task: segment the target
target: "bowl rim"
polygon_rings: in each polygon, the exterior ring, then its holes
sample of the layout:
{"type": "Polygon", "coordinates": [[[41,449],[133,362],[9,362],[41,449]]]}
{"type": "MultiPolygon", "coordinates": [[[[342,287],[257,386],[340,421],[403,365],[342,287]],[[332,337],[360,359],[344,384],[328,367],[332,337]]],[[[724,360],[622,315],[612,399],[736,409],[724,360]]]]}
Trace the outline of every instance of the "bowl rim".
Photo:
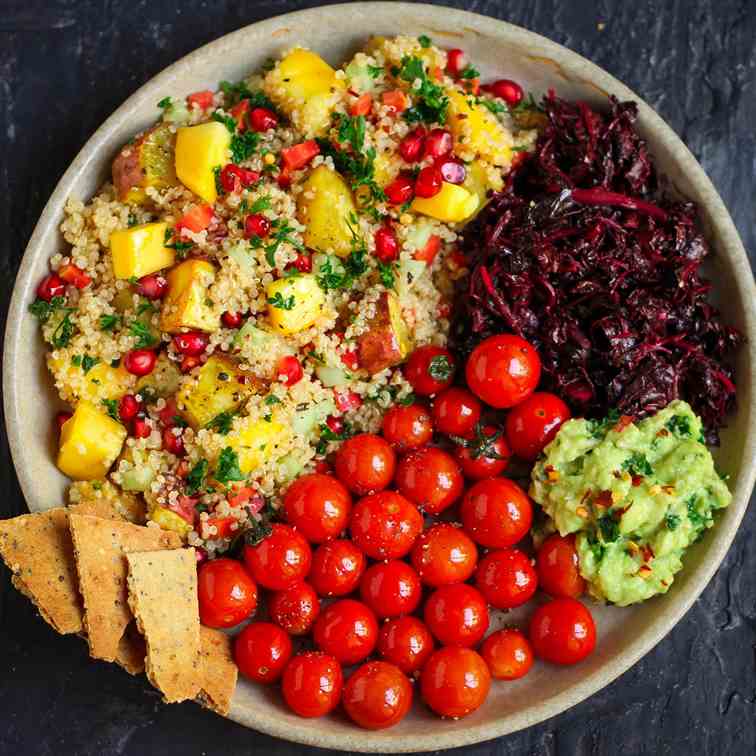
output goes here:
{"type": "MultiPolygon", "coordinates": [[[[18,327],[36,283],[31,278],[34,262],[44,253],[49,233],[56,233],[64,204],[81,174],[102,157],[100,145],[137,106],[168,89],[172,81],[230,43],[243,41],[249,33],[271,34],[282,26],[320,21],[324,17],[357,10],[369,15],[372,11],[410,14],[432,34],[441,26],[463,29],[494,38],[495,43],[507,42],[530,46],[535,56],[545,57],[568,70],[579,69],[579,78],[623,99],[633,99],[638,103],[639,117],[665,149],[672,153],[712,218],[709,236],[717,237],[722,247],[726,247],[736,282],[743,294],[747,363],[756,365],[756,288],[747,255],[731,217],[710,179],[676,133],[641,97],[609,73],[572,50],[524,28],[477,13],[424,3],[396,2],[363,2],[325,5],[275,16],[243,27],[203,45],[159,72],[125,100],[85,143],[59,181],[40,215],[26,248],[15,280],[5,331],[3,361],[3,395],[6,428],[14,466],[25,500],[30,500],[35,486],[33,474],[23,463],[27,453],[24,448],[15,366],[25,350],[18,327]]],[[[540,703],[536,710],[528,710],[446,733],[436,730],[415,737],[400,733],[360,731],[358,739],[345,738],[342,732],[329,732],[327,723],[274,721],[234,707],[228,718],[267,734],[308,745],[345,750],[400,752],[444,749],[477,743],[534,725],[562,712],[593,695],[631,667],[669,633],[703,591],[724,559],[747,507],[756,476],[756,382],[752,381],[739,398],[740,411],[748,412],[743,458],[752,462],[739,478],[730,507],[736,511],[726,524],[719,521],[706,556],[690,580],[667,598],[668,606],[620,654],[577,683],[540,703]]]]}

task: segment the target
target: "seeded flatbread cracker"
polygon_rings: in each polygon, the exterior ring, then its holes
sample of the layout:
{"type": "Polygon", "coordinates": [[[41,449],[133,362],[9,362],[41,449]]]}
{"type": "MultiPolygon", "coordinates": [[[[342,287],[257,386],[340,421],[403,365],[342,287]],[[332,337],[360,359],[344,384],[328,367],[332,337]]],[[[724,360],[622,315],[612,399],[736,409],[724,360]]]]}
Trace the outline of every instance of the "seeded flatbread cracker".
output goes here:
{"type": "Polygon", "coordinates": [[[200,691],[198,699],[202,705],[222,715],[227,715],[230,709],[231,700],[236,686],[238,671],[237,667],[233,660],[231,638],[222,632],[202,626],[200,630],[200,691]]]}
{"type": "Polygon", "coordinates": [[[144,524],[146,515],[144,501],[131,492],[123,491],[107,480],[100,481],[75,481],[70,485],[68,490],[69,508],[81,504],[92,504],[96,506],[104,502],[108,504],[119,514],[121,518],[136,524],[144,524]]]}
{"type": "Polygon", "coordinates": [[[74,504],[70,504],[68,508],[69,513],[74,513],[80,515],[87,515],[99,517],[105,519],[120,521],[124,520],[123,516],[115,509],[111,503],[103,499],[87,499],[74,504]]]}
{"type": "Polygon", "coordinates": [[[68,516],[64,507],[21,516],[0,522],[0,555],[13,573],[12,580],[14,586],[34,603],[43,618],[60,634],[81,633],[83,626],[83,609],[78,589],[73,550],[68,529],[68,516]]]}
{"type": "Polygon", "coordinates": [[[142,674],[145,670],[146,645],[144,638],[140,633],[137,627],[136,621],[132,621],[128,626],[125,631],[119,642],[117,655],[115,661],[120,666],[130,674],[135,675],[142,674]]]}
{"type": "Polygon", "coordinates": [[[118,658],[120,642],[132,618],[127,599],[127,566],[125,555],[132,552],[179,548],[181,544],[178,534],[153,527],[142,526],[92,516],[71,513],[69,517],[80,590],[84,605],[84,624],[90,649],[91,656],[113,662],[118,658]]]}
{"type": "Polygon", "coordinates": [[[200,631],[197,584],[196,556],[193,548],[128,554],[128,600],[138,626],[146,641],[147,651],[145,666],[148,679],[161,692],[168,703],[196,698],[200,690],[200,631]]]}

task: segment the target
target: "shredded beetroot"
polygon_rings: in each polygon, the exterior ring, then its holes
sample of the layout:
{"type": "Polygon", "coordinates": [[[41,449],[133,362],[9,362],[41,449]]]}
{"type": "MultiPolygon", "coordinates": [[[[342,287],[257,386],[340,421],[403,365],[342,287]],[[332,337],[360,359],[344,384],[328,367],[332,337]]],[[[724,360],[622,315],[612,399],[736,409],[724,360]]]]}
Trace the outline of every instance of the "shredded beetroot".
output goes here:
{"type": "Polygon", "coordinates": [[[598,113],[583,103],[569,103],[550,94],[543,102],[547,122],[533,154],[513,171],[506,186],[465,230],[463,247],[472,268],[464,296],[458,296],[451,343],[465,354],[487,335],[512,331],[533,343],[540,351],[546,388],[562,396],[577,414],[593,417],[604,416],[610,408],[639,418],[659,410],[676,398],[686,399],[703,419],[708,441],[715,444],[726,414],[735,408],[734,370],[723,359],[741,340],[737,331],[723,324],[707,297],[711,284],[700,276],[700,265],[710,250],[697,224],[694,204],[672,200],[661,192],[648,148],[635,129],[636,105],[612,100],[609,113],[598,113]]]}

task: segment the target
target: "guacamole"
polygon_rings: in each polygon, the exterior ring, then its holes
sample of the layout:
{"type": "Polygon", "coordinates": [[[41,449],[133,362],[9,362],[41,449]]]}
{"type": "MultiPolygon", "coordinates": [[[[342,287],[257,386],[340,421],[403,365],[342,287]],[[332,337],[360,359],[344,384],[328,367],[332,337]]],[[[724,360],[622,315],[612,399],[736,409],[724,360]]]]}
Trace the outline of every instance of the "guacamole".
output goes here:
{"type": "Polygon", "coordinates": [[[601,422],[575,418],[565,423],[533,469],[530,492],[562,535],[575,533],[581,572],[592,596],[623,606],[666,592],[681,567],[685,549],[713,525],[713,511],[728,506],[732,495],[714,468],[713,460],[703,441],[701,422],[686,402],[673,400],[664,410],[636,424],[628,417],[611,417],[601,422]]]}

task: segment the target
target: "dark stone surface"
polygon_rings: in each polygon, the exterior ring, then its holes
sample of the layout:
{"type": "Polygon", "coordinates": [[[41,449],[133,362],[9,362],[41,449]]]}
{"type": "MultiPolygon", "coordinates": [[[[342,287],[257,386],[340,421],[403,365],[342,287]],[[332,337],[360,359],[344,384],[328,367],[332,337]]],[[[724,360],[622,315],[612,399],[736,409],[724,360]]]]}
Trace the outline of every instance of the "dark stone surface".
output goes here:
{"type": "MultiPolygon", "coordinates": [[[[180,2],[97,0],[0,0],[0,283],[4,310],[23,250],[48,196],[72,158],[99,124],[133,91],[168,64],[206,42],[259,19],[319,3],[276,0],[253,2],[186,0],[180,2]]],[[[510,20],[564,44],[600,64],[644,96],[681,135],[709,173],[731,211],[753,260],[756,244],[753,208],[756,189],[756,4],[751,0],[679,0],[667,2],[612,0],[514,0],[510,2],[455,2],[447,4],[510,20]]],[[[560,716],[518,734],[462,750],[466,756],[489,754],[752,754],[756,752],[756,560],[747,540],[756,530],[756,512],[752,507],[730,552],[714,580],[678,627],[636,666],[599,694],[560,716]]],[[[56,636],[21,595],[11,589],[5,569],[0,578],[0,754],[240,754],[252,752],[287,755],[314,751],[256,734],[189,704],[165,707],[142,680],[131,678],[111,665],[91,663],[80,640],[56,636]]],[[[18,515],[24,508],[4,438],[0,438],[0,516],[18,515]]]]}

